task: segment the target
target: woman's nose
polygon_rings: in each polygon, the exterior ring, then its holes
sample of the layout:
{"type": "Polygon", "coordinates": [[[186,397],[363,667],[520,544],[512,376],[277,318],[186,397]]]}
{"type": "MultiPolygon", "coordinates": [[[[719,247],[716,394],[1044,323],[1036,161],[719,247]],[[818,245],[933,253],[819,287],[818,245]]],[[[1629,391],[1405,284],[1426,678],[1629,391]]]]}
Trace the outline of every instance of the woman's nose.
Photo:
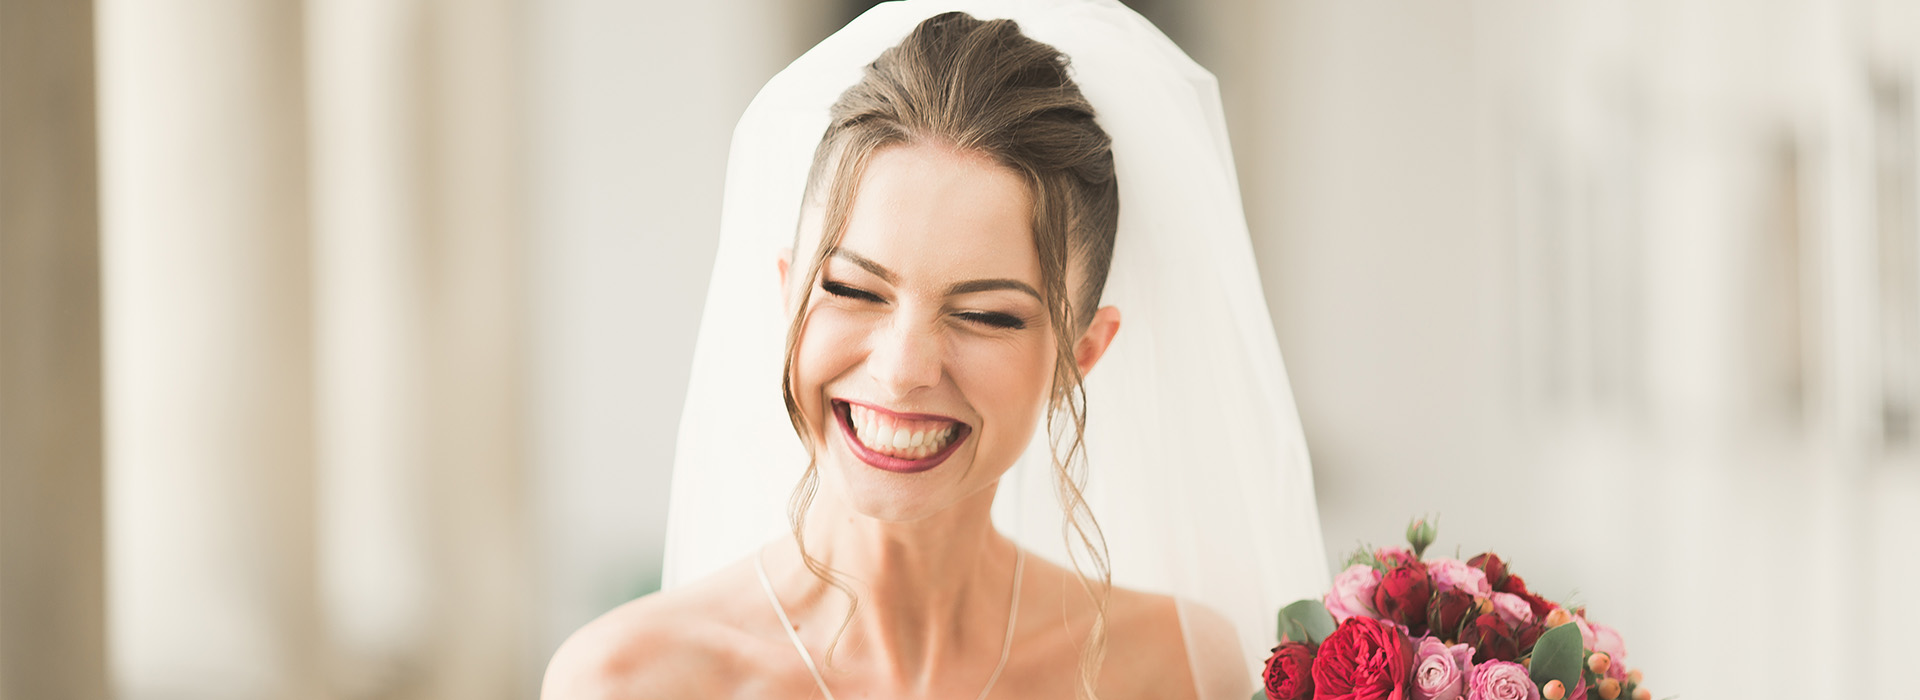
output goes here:
{"type": "Polygon", "coordinates": [[[924,325],[901,319],[878,332],[873,340],[867,364],[874,379],[896,396],[903,396],[917,388],[937,385],[943,372],[941,342],[937,331],[924,325]]]}

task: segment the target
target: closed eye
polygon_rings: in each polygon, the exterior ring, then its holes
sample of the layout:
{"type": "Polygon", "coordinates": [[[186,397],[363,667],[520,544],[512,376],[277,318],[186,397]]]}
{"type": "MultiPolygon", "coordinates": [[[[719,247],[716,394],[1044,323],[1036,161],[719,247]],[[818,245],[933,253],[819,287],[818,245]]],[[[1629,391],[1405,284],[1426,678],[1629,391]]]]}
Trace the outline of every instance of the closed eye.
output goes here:
{"type": "Polygon", "coordinates": [[[885,302],[882,298],[871,292],[836,282],[828,281],[823,281],[821,288],[833,296],[877,303],[885,302]]]}
{"type": "Polygon", "coordinates": [[[1017,330],[1026,328],[1025,322],[1019,318],[1009,314],[994,312],[963,312],[954,315],[960,318],[979,324],[996,328],[1017,330]]]}

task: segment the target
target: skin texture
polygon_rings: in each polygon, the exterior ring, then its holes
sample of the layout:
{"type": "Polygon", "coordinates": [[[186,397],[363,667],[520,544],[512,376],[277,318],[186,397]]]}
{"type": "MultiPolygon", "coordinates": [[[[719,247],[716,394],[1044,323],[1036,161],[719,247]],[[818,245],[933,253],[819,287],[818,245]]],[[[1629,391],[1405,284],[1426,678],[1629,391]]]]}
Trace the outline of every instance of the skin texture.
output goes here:
{"type": "MultiPolygon", "coordinates": [[[[991,526],[990,507],[1000,478],[1034,437],[1048,400],[1055,336],[1041,302],[1017,287],[1043,288],[1030,224],[1031,198],[1019,176],[981,156],[937,145],[894,146],[875,154],[863,178],[840,250],[853,254],[830,259],[808,300],[812,313],[796,351],[796,395],[818,448],[821,488],[806,525],[809,552],[851,579],[862,604],[827,669],[824,654],[847,611],[848,598],[807,572],[790,537],[765,548],[766,569],[800,636],[837,698],[975,698],[998,660],[1006,625],[1016,549],[991,526]],[[945,463],[924,473],[902,474],[875,469],[856,458],[831,410],[832,399],[852,399],[904,412],[937,414],[965,422],[972,431],[945,463]],[[976,280],[1012,280],[1000,288],[954,294],[956,285],[976,280]]],[[[542,697],[552,700],[617,698],[818,697],[814,683],[766,601],[749,559],[705,579],[625,604],[583,628],[560,648],[548,671],[542,697]]],[[[1093,620],[1093,608],[1072,571],[1029,555],[1011,660],[993,691],[994,698],[1073,698],[1081,644],[1093,620]]],[[[1098,687],[1101,698],[1191,698],[1194,694],[1177,612],[1168,597],[1115,589],[1108,606],[1109,644],[1098,687]]],[[[1119,310],[1106,306],[1076,341],[1074,355],[1083,372],[1092,371],[1120,326],[1119,310]]],[[[819,213],[807,213],[794,260],[805,261],[818,238],[819,213]]],[[[779,266],[790,309],[807,280],[784,259],[779,266]]]]}

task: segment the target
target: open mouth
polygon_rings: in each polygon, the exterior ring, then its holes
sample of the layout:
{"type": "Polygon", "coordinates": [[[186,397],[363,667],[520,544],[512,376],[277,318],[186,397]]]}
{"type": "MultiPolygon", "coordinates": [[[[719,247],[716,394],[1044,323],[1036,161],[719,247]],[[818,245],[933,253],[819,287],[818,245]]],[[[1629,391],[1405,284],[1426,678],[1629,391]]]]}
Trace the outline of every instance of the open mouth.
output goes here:
{"type": "Polygon", "coordinates": [[[970,433],[970,427],[959,421],[936,415],[898,413],[870,405],[835,399],[832,406],[850,449],[863,461],[871,466],[888,471],[906,473],[925,471],[941,464],[962,444],[970,433]]]}

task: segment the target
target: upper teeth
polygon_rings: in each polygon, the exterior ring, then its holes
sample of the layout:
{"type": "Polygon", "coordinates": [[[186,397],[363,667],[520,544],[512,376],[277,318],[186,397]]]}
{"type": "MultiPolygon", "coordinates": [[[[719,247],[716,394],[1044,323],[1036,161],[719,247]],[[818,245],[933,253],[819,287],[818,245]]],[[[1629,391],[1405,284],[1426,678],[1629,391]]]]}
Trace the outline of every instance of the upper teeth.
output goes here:
{"type": "Polygon", "coordinates": [[[880,453],[909,460],[925,458],[938,452],[949,444],[958,432],[956,422],[940,420],[905,420],[849,403],[849,417],[857,438],[866,447],[880,453]]]}

